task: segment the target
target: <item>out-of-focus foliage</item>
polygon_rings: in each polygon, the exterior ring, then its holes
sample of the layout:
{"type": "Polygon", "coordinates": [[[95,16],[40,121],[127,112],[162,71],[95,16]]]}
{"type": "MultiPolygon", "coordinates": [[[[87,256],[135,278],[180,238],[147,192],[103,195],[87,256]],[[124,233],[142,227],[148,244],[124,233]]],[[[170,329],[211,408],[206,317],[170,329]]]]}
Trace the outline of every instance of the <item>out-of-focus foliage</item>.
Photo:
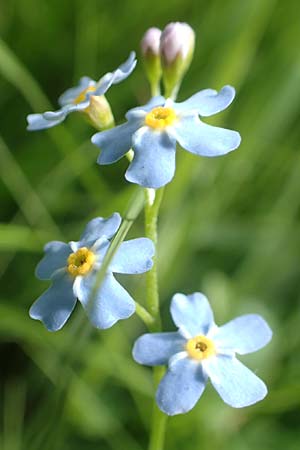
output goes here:
{"type": "MultiPolygon", "coordinates": [[[[83,341],[80,313],[58,334],[50,334],[28,316],[28,307],[47,285],[34,278],[34,267],[41,257],[43,244],[49,240],[75,238],[89,218],[124,210],[135,187],[126,183],[123,176],[127,163],[125,159],[112,166],[100,167],[95,164],[97,150],[88,142],[93,130],[75,114],[62,125],[47,132],[26,133],[25,115],[55,106],[58,95],[84,74],[96,78],[124,61],[132,48],[138,50],[140,38],[149,26],[163,27],[170,21],[178,20],[190,23],[197,33],[196,55],[178,96],[181,100],[203,87],[220,88],[227,83],[237,88],[237,98],[228,110],[209,122],[241,131],[243,142],[238,150],[222,158],[210,159],[194,157],[185,151],[178,152],[176,177],[166,190],[159,226],[160,285],[165,329],[172,329],[167,307],[173,293],[203,291],[213,303],[217,320],[220,324],[238,314],[254,312],[262,314],[275,330],[272,344],[258,353],[242,359],[269,385],[270,391],[266,401],[241,411],[226,407],[210,387],[190,414],[169,419],[166,449],[204,450],[299,449],[300,363],[300,303],[299,294],[300,256],[299,219],[300,189],[299,116],[300,111],[299,2],[295,0],[208,1],[176,0],[144,2],[136,0],[54,0],[47,2],[35,0],[3,0],[0,12],[0,175],[1,221],[0,225],[1,275],[0,309],[2,450],[90,450],[103,449],[142,450],[146,445],[153,390],[151,371],[134,363],[130,356],[133,339],[146,330],[136,316],[106,331],[89,333],[83,341]]],[[[148,100],[149,92],[140,63],[130,79],[111,89],[108,95],[118,122],[122,121],[126,110],[148,100]]],[[[137,277],[128,287],[143,303],[144,277],[137,277]]],[[[143,235],[142,216],[129,233],[136,237],[143,235]]]]}

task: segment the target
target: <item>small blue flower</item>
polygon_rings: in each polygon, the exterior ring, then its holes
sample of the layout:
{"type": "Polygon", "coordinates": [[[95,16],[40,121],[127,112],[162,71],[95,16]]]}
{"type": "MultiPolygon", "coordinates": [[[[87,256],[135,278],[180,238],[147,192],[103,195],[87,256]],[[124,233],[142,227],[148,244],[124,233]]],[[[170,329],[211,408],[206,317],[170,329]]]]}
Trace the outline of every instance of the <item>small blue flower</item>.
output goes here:
{"type": "Polygon", "coordinates": [[[220,327],[214,323],[213,313],[206,297],[200,293],[189,295],[177,294],[173,297],[171,305],[171,314],[174,322],[178,328],[178,332],[172,332],[145,334],[136,341],[133,350],[133,357],[138,363],[151,366],[168,365],[168,370],[159,385],[156,397],[159,408],[168,415],[173,415],[187,412],[193,408],[204,391],[208,378],[224,402],[235,408],[241,408],[255,403],[263,399],[267,393],[267,389],[263,381],[259,378],[236,358],[236,353],[241,355],[253,352],[265,346],[271,339],[272,333],[268,325],[261,316],[252,314],[241,316],[220,327]]]}
{"type": "Polygon", "coordinates": [[[115,213],[106,219],[99,217],[92,220],[88,223],[79,241],[66,243],[55,241],[48,243],[45,247],[45,255],[36,268],[36,275],[40,280],[52,280],[52,286],[37,299],[30,309],[30,316],[34,319],[41,320],[49,331],[56,331],[61,329],[70,316],[75,306],[77,299],[80,301],[93,325],[103,330],[110,327],[119,320],[127,318],[135,312],[135,302],[129,294],[114,278],[113,273],[130,274],[137,274],[145,272],[151,269],[153,263],[151,258],[154,254],[154,246],[151,240],[146,238],[140,238],[127,241],[121,244],[108,268],[107,272],[93,302],[90,302],[90,298],[97,274],[110,245],[110,240],[117,231],[121,222],[119,213],[115,213]]]}
{"type": "Polygon", "coordinates": [[[128,77],[134,69],[136,65],[135,53],[131,52],[126,62],[122,64],[113,72],[109,72],[106,74],[97,82],[86,76],[81,78],[78,85],[65,91],[59,98],[60,109],[54,112],[48,111],[41,114],[31,114],[27,116],[28,125],[27,129],[32,131],[50,128],[59,124],[64,121],[68,114],[75,111],[84,112],[90,107],[91,98],[101,96],[105,94],[111,85],[119,83],[128,77]]]}
{"type": "Polygon", "coordinates": [[[97,133],[92,138],[92,142],[103,150],[98,159],[98,164],[110,164],[120,159],[131,147],[134,151],[134,157],[125,175],[127,180],[145,187],[158,188],[170,182],[174,175],[175,169],[176,141],[185,149],[194,154],[211,157],[223,155],[235,149],[239,146],[241,139],[238,132],[208,125],[201,121],[199,116],[210,116],[224,110],[234,100],[235,90],[230,86],[224,86],[219,93],[211,89],[202,90],[182,103],[175,103],[170,99],[166,100],[163,96],[154,97],[144,106],[135,108],[127,112],[126,117],[128,122],[109,130],[97,133]]]}

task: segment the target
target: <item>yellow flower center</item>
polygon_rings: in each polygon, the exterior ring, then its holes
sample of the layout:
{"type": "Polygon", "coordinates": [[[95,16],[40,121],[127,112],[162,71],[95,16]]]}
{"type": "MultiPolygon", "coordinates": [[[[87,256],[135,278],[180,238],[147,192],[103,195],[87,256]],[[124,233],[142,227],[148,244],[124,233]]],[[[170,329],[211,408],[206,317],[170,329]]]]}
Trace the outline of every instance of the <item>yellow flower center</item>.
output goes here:
{"type": "Polygon", "coordinates": [[[158,129],[162,129],[170,125],[175,121],[177,117],[175,112],[172,108],[164,107],[157,107],[153,109],[146,115],[145,120],[145,124],[150,127],[153,128],[158,129]]]}
{"type": "Polygon", "coordinates": [[[189,339],[186,345],[186,350],[189,356],[194,359],[198,360],[202,360],[210,357],[215,355],[216,353],[216,349],[214,344],[213,341],[204,336],[200,335],[193,338],[189,339]]]}
{"type": "Polygon", "coordinates": [[[68,263],[67,269],[69,273],[73,276],[83,276],[87,274],[91,269],[94,263],[95,259],[95,254],[86,247],[81,247],[76,252],[69,255],[67,263],[68,263]]]}
{"type": "Polygon", "coordinates": [[[73,101],[74,104],[76,105],[84,101],[87,93],[90,92],[92,92],[96,90],[96,87],[94,86],[89,86],[80,93],[73,101]]]}

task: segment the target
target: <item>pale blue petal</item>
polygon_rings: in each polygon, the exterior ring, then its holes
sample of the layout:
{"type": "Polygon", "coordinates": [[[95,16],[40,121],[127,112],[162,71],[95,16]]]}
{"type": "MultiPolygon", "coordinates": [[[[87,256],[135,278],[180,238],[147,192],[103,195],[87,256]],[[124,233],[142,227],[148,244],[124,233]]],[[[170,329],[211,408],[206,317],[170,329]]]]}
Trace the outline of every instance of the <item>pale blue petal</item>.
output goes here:
{"type": "Polygon", "coordinates": [[[216,333],[214,334],[213,339],[219,351],[226,350],[231,350],[240,354],[247,354],[258,350],[266,345],[271,340],[272,332],[269,326],[261,316],[253,314],[249,314],[237,318],[218,328],[216,333]]]}
{"type": "Polygon", "coordinates": [[[259,378],[250,370],[240,362],[236,358],[222,355],[218,355],[205,361],[205,369],[214,387],[225,403],[226,403],[233,407],[238,408],[249,406],[263,399],[267,393],[267,389],[263,381],[259,378]]]}
{"type": "Polygon", "coordinates": [[[178,112],[182,113],[186,112],[193,111],[197,112],[200,116],[209,116],[217,113],[227,108],[232,102],[235,96],[235,89],[232,87],[227,85],[222,88],[219,93],[217,91],[210,89],[206,89],[199,92],[192,96],[184,102],[178,103],[174,103],[174,109],[178,112]]]}
{"type": "Polygon", "coordinates": [[[136,53],[133,51],[131,51],[128,58],[125,62],[120,65],[114,73],[114,77],[113,84],[116,84],[122,81],[130,75],[134,69],[137,63],[136,57],[136,53]]]}
{"type": "Polygon", "coordinates": [[[125,174],[125,178],[129,181],[145,187],[154,188],[159,188],[170,182],[174,175],[175,167],[176,143],[174,139],[169,137],[166,133],[154,131],[147,127],[143,127],[134,134],[133,139],[134,158],[125,174]]]}
{"type": "Polygon", "coordinates": [[[173,415],[185,413],[191,410],[196,404],[204,390],[206,383],[206,378],[203,373],[201,365],[195,361],[187,358],[176,360],[168,370],[159,385],[156,396],[156,400],[159,407],[163,412],[169,415],[173,415]]]}
{"type": "Polygon", "coordinates": [[[65,271],[56,274],[53,278],[53,283],[49,289],[37,299],[30,309],[30,317],[37,320],[41,320],[49,331],[56,331],[62,328],[71,314],[76,304],[76,298],[73,292],[73,285],[74,279],[69,276],[65,271]]]}
{"type": "Polygon", "coordinates": [[[50,111],[43,113],[44,118],[48,120],[54,120],[58,119],[62,116],[65,116],[72,112],[81,111],[85,109],[89,104],[89,100],[84,101],[77,104],[71,104],[63,106],[60,110],[54,111],[50,111]]]}
{"type": "Polygon", "coordinates": [[[95,241],[94,240],[88,241],[90,240],[78,241],[70,241],[69,244],[71,248],[74,253],[78,251],[80,248],[85,247],[89,248],[97,257],[95,261],[96,266],[98,267],[102,262],[105,256],[110,245],[110,241],[105,237],[101,237],[95,241]]]}
{"type": "Polygon", "coordinates": [[[61,123],[65,119],[66,115],[66,114],[62,113],[54,120],[50,119],[50,120],[45,118],[43,114],[29,114],[27,117],[28,127],[27,125],[27,130],[32,131],[47,129],[55,126],[61,123]]]}
{"type": "Polygon", "coordinates": [[[212,326],[214,326],[214,319],[212,310],[206,297],[202,294],[198,292],[187,296],[179,293],[174,295],[172,299],[170,311],[174,322],[177,326],[185,335],[189,335],[189,337],[194,337],[198,335],[206,335],[212,326]]]}
{"type": "Polygon", "coordinates": [[[111,243],[109,240],[104,237],[102,237],[95,241],[95,242],[92,246],[91,248],[90,246],[91,251],[97,255],[97,262],[101,263],[104,259],[109,247],[111,243]]]}
{"type": "Polygon", "coordinates": [[[167,365],[170,358],[175,354],[183,351],[186,340],[177,332],[165,332],[163,333],[153,333],[145,334],[138,338],[135,343],[133,349],[133,358],[138,363],[150,366],[167,365]]]}
{"type": "Polygon", "coordinates": [[[142,106],[136,107],[129,110],[126,114],[127,121],[133,118],[144,116],[146,115],[145,113],[150,111],[154,108],[158,106],[162,106],[164,105],[166,101],[164,97],[162,96],[155,96],[150,99],[149,102],[142,106]]]}
{"type": "Polygon", "coordinates": [[[108,269],[112,272],[127,274],[138,274],[143,273],[151,269],[153,263],[152,258],[155,252],[155,248],[153,243],[150,239],[146,238],[139,238],[131,240],[122,243],[116,253],[108,269]]]}
{"type": "Polygon", "coordinates": [[[74,287],[74,292],[78,299],[83,305],[90,320],[96,328],[105,329],[109,328],[119,320],[129,318],[135,311],[135,302],[129,294],[114,278],[112,274],[107,274],[93,302],[90,301],[92,289],[95,283],[96,274],[94,271],[92,274],[84,277],[77,277],[74,287]]]}
{"type": "Polygon", "coordinates": [[[31,114],[27,116],[28,125],[26,130],[32,131],[36,131],[38,130],[50,128],[59,124],[64,121],[68,114],[77,111],[81,111],[87,107],[89,103],[89,101],[74,105],[69,105],[63,106],[60,110],[54,111],[48,111],[41,114],[31,114]]]}
{"type": "Polygon", "coordinates": [[[110,164],[117,161],[129,151],[132,146],[132,136],[140,126],[140,121],[131,121],[108,130],[94,134],[91,139],[92,143],[101,149],[101,152],[98,158],[97,162],[101,165],[110,164]]]}
{"type": "Polygon", "coordinates": [[[121,217],[118,213],[114,213],[106,219],[99,217],[93,219],[86,225],[85,229],[80,238],[80,242],[78,244],[79,247],[91,247],[96,241],[102,237],[108,238],[112,238],[117,231],[122,221],[121,217]]]}
{"type": "Polygon", "coordinates": [[[131,52],[127,60],[118,67],[114,72],[110,72],[105,75],[99,80],[98,85],[96,91],[91,95],[104,95],[110,87],[111,85],[119,83],[125,79],[131,74],[135,67],[137,62],[135,52],[131,52]]]}
{"type": "Polygon", "coordinates": [[[44,280],[50,279],[53,274],[56,270],[60,269],[66,266],[68,257],[72,253],[72,249],[69,245],[59,241],[52,241],[47,244],[44,248],[46,254],[38,264],[36,268],[35,274],[39,279],[44,280]]]}
{"type": "Polygon", "coordinates": [[[77,97],[86,89],[91,86],[95,86],[95,81],[90,78],[86,76],[84,76],[79,80],[79,84],[77,86],[70,88],[67,90],[59,97],[58,102],[60,106],[64,106],[70,104],[72,104],[77,97]]]}
{"type": "Polygon", "coordinates": [[[235,149],[240,145],[241,139],[239,133],[235,131],[227,129],[212,126],[204,123],[195,115],[181,117],[172,129],[172,134],[183,148],[192,153],[203,156],[211,157],[223,155],[235,149]]]}

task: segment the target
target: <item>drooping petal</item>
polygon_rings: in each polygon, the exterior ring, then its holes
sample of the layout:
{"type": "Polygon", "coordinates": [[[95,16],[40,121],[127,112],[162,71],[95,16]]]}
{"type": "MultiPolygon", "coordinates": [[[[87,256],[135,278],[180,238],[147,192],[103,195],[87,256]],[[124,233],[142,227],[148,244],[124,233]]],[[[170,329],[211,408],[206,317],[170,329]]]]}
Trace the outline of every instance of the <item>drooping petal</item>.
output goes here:
{"type": "Polygon", "coordinates": [[[174,322],[182,333],[187,337],[194,337],[198,335],[206,335],[210,329],[214,326],[214,319],[212,310],[206,297],[201,293],[198,292],[187,296],[180,293],[174,295],[172,299],[170,311],[174,322]]]}
{"type": "Polygon", "coordinates": [[[50,128],[59,124],[65,119],[66,115],[65,113],[60,114],[59,116],[54,119],[45,119],[44,114],[40,114],[38,113],[36,114],[30,114],[27,116],[27,120],[28,124],[27,129],[29,131],[33,131],[50,128]]]}
{"type": "Polygon", "coordinates": [[[78,85],[74,87],[68,89],[59,97],[58,102],[60,106],[64,106],[73,103],[84,90],[91,86],[95,86],[95,81],[90,78],[86,76],[80,78],[78,85]]]}
{"type": "Polygon", "coordinates": [[[211,157],[223,155],[235,149],[240,145],[241,139],[239,133],[235,131],[205,124],[199,120],[198,116],[194,115],[190,115],[181,117],[172,129],[172,134],[183,148],[192,153],[203,156],[211,157]]]}
{"type": "Polygon", "coordinates": [[[238,408],[249,406],[263,399],[267,393],[267,389],[263,381],[259,378],[250,370],[234,357],[222,355],[218,355],[215,357],[211,357],[204,361],[204,369],[208,375],[214,387],[225,403],[226,403],[233,407],[238,408]]]}
{"type": "Polygon", "coordinates": [[[150,99],[145,105],[133,108],[129,110],[126,114],[127,121],[133,118],[145,117],[146,113],[150,111],[154,108],[158,106],[163,106],[165,103],[166,99],[162,96],[155,96],[150,99]]]}
{"type": "Polygon", "coordinates": [[[38,130],[50,128],[59,124],[64,121],[68,114],[77,111],[81,111],[85,109],[89,105],[89,101],[85,101],[76,105],[69,104],[64,106],[60,110],[54,111],[48,111],[41,114],[28,114],[27,119],[28,123],[27,130],[32,131],[36,131],[38,130]]]}
{"type": "Polygon", "coordinates": [[[183,350],[186,340],[177,332],[165,332],[163,333],[151,333],[145,334],[138,338],[135,343],[133,349],[133,357],[138,363],[150,366],[167,365],[170,358],[175,354],[183,350]]]}
{"type": "Polygon", "coordinates": [[[171,365],[158,387],[156,398],[157,403],[160,409],[165,413],[172,416],[173,415],[185,413],[191,410],[199,399],[204,390],[206,383],[206,378],[203,373],[201,365],[195,361],[187,358],[179,359],[171,365]]]}
{"type": "Polygon", "coordinates": [[[271,340],[272,332],[266,321],[261,316],[253,314],[249,314],[237,318],[218,328],[213,337],[213,339],[219,351],[225,350],[231,350],[240,354],[247,354],[258,350],[266,345],[271,340]]]}
{"type": "Polygon", "coordinates": [[[154,131],[146,127],[142,127],[133,135],[133,143],[134,157],[124,177],[129,181],[145,187],[154,188],[158,188],[163,186],[169,182],[174,177],[175,167],[176,143],[174,139],[169,137],[167,133],[154,131]]]}
{"type": "Polygon", "coordinates": [[[101,165],[110,164],[118,160],[128,152],[132,145],[132,137],[140,125],[140,121],[131,121],[108,130],[94,134],[91,139],[92,143],[101,149],[101,152],[98,158],[97,162],[101,165]]]}
{"type": "Polygon", "coordinates": [[[53,277],[53,283],[49,289],[37,299],[30,309],[30,317],[37,320],[41,320],[49,331],[56,331],[62,328],[71,314],[76,304],[76,298],[73,292],[73,283],[74,281],[65,271],[61,271],[53,277]]]}
{"type": "Polygon", "coordinates": [[[64,267],[67,265],[67,259],[71,252],[73,251],[69,245],[59,241],[52,241],[47,244],[44,248],[46,254],[38,264],[36,268],[35,274],[39,279],[44,280],[50,279],[55,271],[64,267]]]}
{"type": "Polygon", "coordinates": [[[80,238],[80,242],[78,244],[79,247],[90,247],[99,239],[103,237],[108,239],[114,236],[118,229],[121,223],[121,217],[118,213],[114,213],[106,219],[101,217],[94,218],[86,225],[85,229],[80,238]]]}
{"type": "Polygon", "coordinates": [[[97,88],[93,95],[104,95],[110,87],[111,85],[120,83],[122,81],[130,75],[134,69],[137,63],[136,58],[135,52],[131,52],[127,60],[118,67],[114,72],[110,72],[104,75],[99,81],[97,85],[97,88]]]}
{"type": "Polygon", "coordinates": [[[127,241],[126,241],[121,244],[114,257],[112,262],[109,267],[109,270],[113,272],[127,274],[136,274],[143,273],[151,269],[153,264],[152,257],[154,256],[155,250],[153,242],[147,238],[139,238],[127,241]]]}
{"type": "Polygon", "coordinates": [[[74,292],[85,309],[88,316],[93,325],[101,329],[106,329],[115,324],[118,320],[130,317],[135,311],[135,302],[129,294],[115,279],[112,274],[107,274],[100,287],[94,300],[90,302],[90,299],[95,280],[96,275],[95,272],[90,275],[83,277],[77,277],[77,278],[74,284],[74,292]]]}
{"type": "Polygon", "coordinates": [[[194,111],[201,116],[209,116],[217,113],[227,108],[232,102],[235,96],[235,89],[228,85],[222,88],[219,92],[211,89],[206,89],[198,92],[185,101],[180,103],[174,103],[174,107],[176,111],[181,113],[194,111]]]}

